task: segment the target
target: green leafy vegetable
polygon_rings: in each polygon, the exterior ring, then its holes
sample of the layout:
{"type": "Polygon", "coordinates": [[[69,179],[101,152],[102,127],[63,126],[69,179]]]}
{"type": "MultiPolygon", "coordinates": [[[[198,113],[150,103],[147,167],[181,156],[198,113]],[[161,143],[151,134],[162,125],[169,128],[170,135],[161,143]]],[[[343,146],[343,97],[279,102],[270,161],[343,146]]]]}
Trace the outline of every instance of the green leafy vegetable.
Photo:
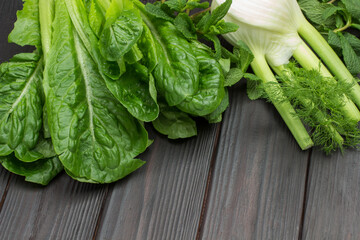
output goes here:
{"type": "Polygon", "coordinates": [[[150,30],[156,46],[158,63],[153,72],[157,87],[159,92],[164,95],[169,105],[172,106],[176,105],[182,102],[187,96],[192,95],[198,90],[199,82],[199,67],[196,58],[192,53],[192,48],[190,44],[182,35],[171,22],[164,21],[153,18],[143,10],[142,11],[142,16],[146,25],[150,30]]]}
{"type": "Polygon", "coordinates": [[[360,73],[360,58],[356,53],[352,47],[349,42],[344,36],[340,34],[340,40],[343,52],[342,53],[344,57],[344,61],[347,67],[351,74],[355,75],[359,73],[360,73]]]}
{"type": "Polygon", "coordinates": [[[14,29],[10,34],[8,38],[9,38],[9,42],[15,43],[21,46],[27,45],[31,45],[39,47],[41,46],[40,34],[39,13],[39,4],[38,0],[26,0],[23,7],[23,10],[19,11],[17,15],[18,20],[15,24],[14,29]]]}
{"type": "Polygon", "coordinates": [[[169,1],[165,1],[164,4],[168,6],[170,9],[175,11],[180,12],[186,7],[187,1],[188,0],[167,0],[169,1]]]}
{"type": "MultiPolygon", "coordinates": [[[[120,79],[129,79],[129,73],[125,77],[118,75],[108,74],[108,69],[113,69],[115,73],[121,71],[121,70],[116,62],[110,62],[105,60],[98,47],[99,39],[93,33],[86,15],[86,9],[82,4],[81,0],[67,0],[68,11],[72,13],[71,18],[72,22],[75,22],[74,26],[81,39],[92,58],[97,64],[102,77],[105,81],[107,86],[112,93],[133,116],[142,121],[151,121],[157,118],[158,112],[158,107],[155,100],[151,96],[149,89],[146,85],[142,84],[141,80],[137,78],[133,78],[138,82],[133,85],[141,86],[141,88],[134,88],[132,84],[128,84],[120,79]],[[127,88],[120,89],[125,86],[127,86],[127,88]]],[[[129,30],[131,29],[138,34],[139,28],[136,26],[129,26],[129,30]]],[[[126,65],[124,62],[120,67],[126,69],[126,65]]],[[[142,29],[138,38],[139,40],[142,35],[142,29]]],[[[127,48],[128,43],[122,47],[127,48]]],[[[118,18],[122,19],[121,13],[118,18]]],[[[134,48],[134,44],[130,47],[134,48]]],[[[119,62],[121,59],[117,59],[119,62]]],[[[101,50],[101,43],[100,48],[101,50]]]]}
{"type": "Polygon", "coordinates": [[[341,0],[341,1],[345,6],[348,11],[355,19],[360,20],[360,6],[358,1],[356,0],[341,0]]]}
{"type": "Polygon", "coordinates": [[[188,39],[197,39],[196,29],[194,24],[189,16],[185,13],[181,13],[176,16],[174,23],[177,29],[188,39]]]}
{"type": "Polygon", "coordinates": [[[137,0],[25,0],[24,9],[18,12],[18,20],[8,40],[21,45],[31,45],[36,48],[35,52],[15,55],[9,62],[0,64],[0,162],[8,171],[24,176],[27,181],[45,185],[62,170],[76,180],[91,183],[107,183],[119,180],[142,166],[144,162],[136,157],[152,144],[142,122],[151,122],[158,131],[172,139],[191,137],[197,135],[196,122],[189,116],[202,116],[210,122],[219,122],[229,103],[228,94],[224,87],[225,75],[230,69],[230,60],[220,59],[221,47],[216,35],[236,30],[235,25],[221,20],[231,0],[213,14],[207,13],[212,23],[206,23],[208,29],[201,34],[196,18],[202,15],[190,16],[190,11],[196,8],[208,8],[210,3],[197,0],[172,0],[145,5],[137,0]],[[199,42],[199,38],[214,39],[217,52],[199,42]]]}
{"type": "Polygon", "coordinates": [[[5,169],[14,173],[25,177],[25,180],[31,182],[43,185],[47,185],[55,176],[63,170],[63,166],[56,156],[51,158],[39,160],[35,162],[29,163],[25,163],[19,160],[12,156],[7,156],[5,157],[0,157],[0,162],[5,169]]]}
{"type": "Polygon", "coordinates": [[[146,8],[147,13],[148,13],[154,17],[159,18],[163,20],[169,21],[173,21],[173,20],[172,16],[171,16],[161,8],[161,5],[156,5],[147,3],[145,8],[146,8]]]}
{"type": "Polygon", "coordinates": [[[183,102],[178,105],[178,108],[185,112],[195,115],[204,116],[209,114],[216,110],[223,98],[225,93],[224,86],[224,77],[222,72],[222,68],[220,63],[210,57],[210,53],[200,45],[193,43],[193,51],[195,52],[197,60],[199,65],[200,77],[200,84],[198,92],[192,96],[186,98],[183,102]]]}
{"type": "Polygon", "coordinates": [[[42,112],[43,102],[42,83],[43,61],[37,54],[19,54],[13,58],[10,62],[0,65],[0,91],[1,95],[0,102],[0,155],[5,156],[15,151],[16,157],[25,162],[31,162],[43,158],[42,154],[32,150],[37,144],[39,133],[42,126],[42,112]]]}
{"type": "Polygon", "coordinates": [[[144,162],[133,158],[146,149],[147,143],[147,133],[141,124],[133,119],[111,94],[107,89],[105,83],[100,74],[95,63],[73,27],[64,2],[56,1],[56,16],[53,24],[54,30],[53,34],[54,38],[53,46],[48,55],[48,64],[45,70],[46,77],[44,83],[47,100],[48,119],[55,150],[64,166],[77,180],[103,183],[116,181],[140,167],[144,162]]]}
{"type": "Polygon", "coordinates": [[[225,85],[226,87],[230,87],[234,85],[241,80],[244,76],[244,72],[239,68],[232,68],[227,75],[225,81],[225,85]]]}
{"type": "Polygon", "coordinates": [[[107,20],[103,29],[99,40],[99,44],[100,50],[103,56],[109,61],[116,61],[120,59],[128,52],[129,52],[136,42],[137,42],[141,35],[143,26],[139,12],[134,9],[122,11],[118,16],[112,16],[107,20]]]}
{"type": "MultiPolygon", "coordinates": [[[[149,122],[157,118],[159,114],[159,108],[156,102],[157,101],[156,96],[152,96],[150,91],[149,80],[150,82],[149,76],[148,69],[142,65],[138,64],[134,64],[126,66],[126,72],[121,76],[119,80],[115,81],[108,81],[107,86],[116,98],[120,100],[131,114],[139,119],[143,121],[149,122]]],[[[153,87],[154,91],[157,90],[153,87]]]]}
{"type": "Polygon", "coordinates": [[[161,108],[161,112],[159,116],[153,123],[154,128],[161,133],[168,136],[169,139],[189,138],[197,135],[196,123],[187,114],[180,111],[176,108],[167,106],[162,104],[161,108]]]}
{"type": "Polygon", "coordinates": [[[208,123],[217,123],[222,121],[222,116],[226,109],[228,108],[229,104],[229,95],[227,90],[225,90],[225,95],[222,101],[215,111],[204,117],[210,122],[208,123]]]}

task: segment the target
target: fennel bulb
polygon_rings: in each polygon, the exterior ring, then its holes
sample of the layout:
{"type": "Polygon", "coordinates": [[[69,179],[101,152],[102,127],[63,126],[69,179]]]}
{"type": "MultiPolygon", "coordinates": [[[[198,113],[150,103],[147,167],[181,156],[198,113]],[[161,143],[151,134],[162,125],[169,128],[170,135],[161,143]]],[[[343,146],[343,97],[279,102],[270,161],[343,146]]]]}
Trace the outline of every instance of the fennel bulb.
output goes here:
{"type": "MultiPolygon", "coordinates": [[[[357,145],[360,141],[360,132],[357,127],[357,123],[360,119],[360,113],[355,104],[360,108],[360,87],[340,59],[317,30],[306,20],[296,0],[238,0],[233,3],[224,20],[239,25],[239,29],[235,32],[223,35],[225,39],[235,46],[239,46],[239,41],[244,42],[249,48],[254,56],[251,66],[255,74],[261,79],[263,87],[268,99],[272,102],[282,117],[302,149],[307,149],[313,145],[309,135],[299,117],[313,128],[313,137],[316,145],[323,145],[323,149],[328,152],[338,148],[342,149],[342,145],[357,145]],[[325,92],[332,92],[322,88],[321,94],[308,86],[304,87],[304,93],[295,89],[290,91],[299,92],[298,96],[287,97],[290,86],[298,88],[303,86],[293,84],[302,77],[295,73],[302,71],[295,67],[291,69],[286,66],[293,56],[301,66],[309,71],[317,71],[319,75],[307,75],[322,82],[326,86],[338,87],[338,94],[330,96],[325,92]],[[300,114],[301,111],[295,110],[293,104],[298,108],[306,109],[305,114],[300,114]],[[271,69],[282,78],[280,84],[271,69]],[[340,83],[337,86],[332,74],[336,76],[340,83]],[[304,40],[313,48],[317,55],[308,47],[304,40]],[[319,99],[325,99],[323,104],[318,103],[319,99]],[[342,139],[350,136],[351,140],[342,139]],[[319,60],[317,54],[323,61],[319,60]]],[[[214,0],[211,7],[216,7],[225,0],[214,0]]]]}
{"type": "MultiPolygon", "coordinates": [[[[239,25],[238,31],[234,33],[224,35],[225,39],[229,41],[231,44],[236,45],[239,39],[246,43],[255,55],[264,55],[270,64],[276,66],[287,64],[294,51],[301,44],[301,39],[298,33],[299,24],[304,18],[295,0],[257,0],[253,1],[245,0],[238,0],[233,2],[231,7],[224,19],[226,21],[235,23],[239,25]]],[[[212,7],[215,7],[225,1],[223,0],[214,0],[212,7]]]]}

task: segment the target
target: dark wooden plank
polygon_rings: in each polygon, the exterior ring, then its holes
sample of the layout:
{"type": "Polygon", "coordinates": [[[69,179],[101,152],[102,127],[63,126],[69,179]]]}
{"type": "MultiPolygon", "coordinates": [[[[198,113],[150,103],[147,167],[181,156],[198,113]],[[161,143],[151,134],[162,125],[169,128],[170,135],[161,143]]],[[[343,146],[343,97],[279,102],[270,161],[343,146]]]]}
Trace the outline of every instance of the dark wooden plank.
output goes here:
{"type": "Polygon", "coordinates": [[[100,212],[102,204],[107,193],[107,186],[85,184],[77,182],[71,179],[65,173],[53,180],[47,187],[43,187],[33,184],[25,182],[23,178],[13,175],[10,184],[2,210],[0,213],[0,239],[92,239],[100,212]]]}
{"type": "Polygon", "coordinates": [[[133,240],[142,239],[170,240],[183,239],[195,239],[203,202],[211,160],[216,143],[217,125],[209,125],[205,123],[200,123],[200,130],[197,138],[177,142],[170,141],[163,137],[157,136],[153,145],[141,158],[148,161],[146,166],[135,173],[131,179],[119,182],[115,186],[107,202],[104,213],[96,239],[129,239],[133,240]]]}
{"type": "Polygon", "coordinates": [[[248,100],[245,90],[245,85],[243,84],[231,91],[231,108],[227,111],[223,126],[209,194],[208,202],[198,238],[206,240],[232,239],[297,239],[301,220],[307,166],[309,152],[300,150],[276,111],[270,104],[260,100],[255,102],[248,100]]]}
{"type": "Polygon", "coordinates": [[[308,194],[304,222],[303,239],[327,239],[331,240],[344,239],[360,239],[360,230],[359,226],[360,218],[360,164],[358,151],[347,151],[343,157],[340,153],[327,157],[319,152],[314,152],[311,161],[308,184],[308,194]]]}
{"type": "Polygon", "coordinates": [[[6,197],[5,193],[9,180],[10,175],[9,172],[0,165],[0,211],[1,211],[3,203],[6,197]]]}

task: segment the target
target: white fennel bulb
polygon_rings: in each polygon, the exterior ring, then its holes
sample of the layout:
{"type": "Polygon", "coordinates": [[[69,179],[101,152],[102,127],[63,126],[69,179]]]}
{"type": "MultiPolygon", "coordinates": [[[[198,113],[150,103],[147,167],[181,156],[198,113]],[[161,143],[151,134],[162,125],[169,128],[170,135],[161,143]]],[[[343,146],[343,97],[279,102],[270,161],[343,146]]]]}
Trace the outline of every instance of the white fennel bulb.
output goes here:
{"type": "MultiPolygon", "coordinates": [[[[229,42],[234,45],[240,40],[244,41],[249,47],[255,55],[261,54],[265,56],[270,65],[277,66],[288,63],[290,58],[295,50],[301,43],[301,39],[298,34],[298,29],[304,20],[304,17],[296,0],[234,0],[230,9],[224,19],[239,25],[239,29],[235,32],[223,35],[229,42]]],[[[226,0],[214,0],[212,6],[214,8],[223,3],[226,0]]]]}

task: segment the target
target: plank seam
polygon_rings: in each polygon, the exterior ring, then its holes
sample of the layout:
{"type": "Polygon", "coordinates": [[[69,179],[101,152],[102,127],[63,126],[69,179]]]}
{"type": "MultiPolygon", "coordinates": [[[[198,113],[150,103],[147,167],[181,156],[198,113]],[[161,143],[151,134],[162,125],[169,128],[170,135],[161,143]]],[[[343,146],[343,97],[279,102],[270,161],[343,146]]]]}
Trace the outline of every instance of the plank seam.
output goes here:
{"type": "Polygon", "coordinates": [[[203,231],[204,218],[206,214],[207,208],[207,204],[210,196],[210,192],[212,184],[214,168],[216,160],[217,155],[220,136],[221,135],[222,123],[219,123],[217,128],[216,133],[213,152],[212,153],[211,158],[208,175],[203,200],[198,227],[196,238],[196,240],[200,240],[202,236],[203,231]]]}
{"type": "Polygon", "coordinates": [[[305,181],[304,192],[302,208],[302,212],[299,227],[299,235],[298,240],[302,240],[303,239],[303,235],[305,218],[307,204],[308,192],[309,179],[311,163],[312,150],[311,148],[308,157],[307,167],[305,181]]]}
{"type": "Polygon", "coordinates": [[[6,185],[5,190],[2,196],[0,203],[0,214],[1,212],[2,211],[5,200],[6,199],[10,184],[11,178],[12,178],[12,174],[10,174],[6,185]]]}
{"type": "Polygon", "coordinates": [[[109,184],[106,188],[106,191],[104,196],[102,202],[98,217],[96,223],[95,229],[93,235],[92,240],[95,240],[97,236],[98,232],[98,231],[100,228],[102,220],[102,218],[106,204],[109,194],[109,192],[111,192],[113,188],[113,183],[109,188],[109,184]]]}

